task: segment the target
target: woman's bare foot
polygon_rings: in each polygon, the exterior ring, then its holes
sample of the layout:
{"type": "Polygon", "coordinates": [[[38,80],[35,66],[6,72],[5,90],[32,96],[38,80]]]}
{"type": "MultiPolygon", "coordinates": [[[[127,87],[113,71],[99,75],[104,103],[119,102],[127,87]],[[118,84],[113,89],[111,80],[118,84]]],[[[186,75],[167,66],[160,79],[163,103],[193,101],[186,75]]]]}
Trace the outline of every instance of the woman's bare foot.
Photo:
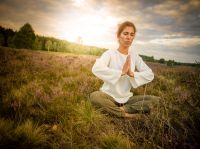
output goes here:
{"type": "Polygon", "coordinates": [[[134,119],[138,120],[141,116],[141,114],[133,114],[125,113],[125,117],[128,118],[134,119]]]}
{"type": "Polygon", "coordinates": [[[120,110],[124,113],[125,113],[125,117],[128,118],[135,119],[139,119],[141,115],[142,114],[134,114],[126,113],[123,106],[119,108],[121,109],[120,110]]]}

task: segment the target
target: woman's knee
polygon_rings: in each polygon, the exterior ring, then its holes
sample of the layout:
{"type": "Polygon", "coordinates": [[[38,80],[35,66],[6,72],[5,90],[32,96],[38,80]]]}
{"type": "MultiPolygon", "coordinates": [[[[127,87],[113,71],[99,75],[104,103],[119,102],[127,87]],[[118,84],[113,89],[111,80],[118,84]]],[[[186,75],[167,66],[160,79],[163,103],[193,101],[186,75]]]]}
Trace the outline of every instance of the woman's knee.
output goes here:
{"type": "Polygon", "coordinates": [[[100,91],[95,91],[91,93],[90,92],[89,99],[92,103],[96,103],[98,101],[100,93],[98,92],[100,91]]]}
{"type": "Polygon", "coordinates": [[[159,101],[161,98],[159,96],[149,95],[145,95],[144,100],[148,100],[159,101]]]}

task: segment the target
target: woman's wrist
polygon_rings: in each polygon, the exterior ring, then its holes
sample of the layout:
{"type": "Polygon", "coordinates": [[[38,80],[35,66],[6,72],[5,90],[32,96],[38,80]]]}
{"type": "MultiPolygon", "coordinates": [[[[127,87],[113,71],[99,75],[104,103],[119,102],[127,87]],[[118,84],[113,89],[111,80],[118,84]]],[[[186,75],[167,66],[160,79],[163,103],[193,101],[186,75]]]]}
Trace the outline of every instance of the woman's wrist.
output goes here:
{"type": "Polygon", "coordinates": [[[134,77],[134,73],[132,71],[127,74],[131,77],[134,77]]]}
{"type": "Polygon", "coordinates": [[[121,76],[125,75],[124,71],[123,73],[122,71],[121,76]]]}

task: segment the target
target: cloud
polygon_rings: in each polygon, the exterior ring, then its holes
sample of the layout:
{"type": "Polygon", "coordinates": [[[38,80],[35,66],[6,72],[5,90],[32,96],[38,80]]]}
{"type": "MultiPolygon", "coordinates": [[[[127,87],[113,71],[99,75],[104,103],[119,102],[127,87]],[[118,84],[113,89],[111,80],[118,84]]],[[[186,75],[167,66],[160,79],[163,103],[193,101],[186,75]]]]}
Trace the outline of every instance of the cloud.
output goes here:
{"type": "MultiPolygon", "coordinates": [[[[117,47],[116,37],[117,25],[125,20],[129,20],[135,23],[138,32],[134,41],[134,46],[142,51],[148,51],[148,54],[153,53],[165,56],[171,53],[175,53],[181,56],[182,55],[187,54],[191,56],[200,55],[199,51],[200,23],[200,0],[175,1],[169,0],[162,1],[164,0],[140,0],[136,1],[130,0],[83,0],[79,2],[76,0],[57,0],[59,1],[51,0],[6,0],[1,0],[0,5],[0,24],[5,27],[9,27],[17,30],[24,24],[28,22],[32,25],[37,34],[51,36],[64,39],[75,39],[79,36],[83,37],[83,43],[105,46],[105,48],[117,47]]],[[[186,58],[184,55],[182,59],[186,58]]]]}
{"type": "MultiPolygon", "coordinates": [[[[197,45],[200,46],[200,37],[192,37],[190,38],[162,38],[150,40],[149,43],[162,45],[166,46],[175,47],[189,47],[197,45]]],[[[171,36],[173,36],[172,34],[171,36]]]]}
{"type": "Polygon", "coordinates": [[[137,50],[138,52],[139,53],[143,55],[154,56],[155,59],[158,59],[163,58],[167,60],[172,59],[170,60],[175,60],[179,62],[188,62],[192,63],[196,61],[195,60],[199,61],[200,59],[200,51],[198,46],[192,47],[181,48],[173,47],[169,47],[161,45],[155,44],[142,43],[135,42],[133,49],[137,50]]]}
{"type": "Polygon", "coordinates": [[[200,31],[199,25],[200,23],[199,15],[200,13],[200,1],[196,0],[190,0],[185,2],[183,1],[162,1],[164,2],[157,5],[155,5],[147,9],[147,12],[150,12],[151,14],[155,14],[156,17],[154,17],[153,22],[156,22],[156,24],[159,24],[160,21],[162,23],[159,25],[166,25],[170,27],[168,29],[172,32],[183,32],[188,35],[195,35],[193,36],[199,35],[200,31]]]}

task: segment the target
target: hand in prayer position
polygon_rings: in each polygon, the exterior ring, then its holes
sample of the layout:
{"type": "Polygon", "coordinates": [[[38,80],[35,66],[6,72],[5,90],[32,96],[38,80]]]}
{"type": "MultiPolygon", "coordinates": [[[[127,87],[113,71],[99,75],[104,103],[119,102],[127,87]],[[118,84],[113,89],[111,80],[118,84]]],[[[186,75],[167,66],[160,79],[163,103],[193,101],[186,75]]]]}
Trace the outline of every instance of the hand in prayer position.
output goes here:
{"type": "Polygon", "coordinates": [[[134,74],[131,70],[131,59],[129,54],[126,59],[126,63],[125,61],[122,71],[122,75],[125,75],[126,74],[130,76],[130,77],[134,77],[134,74]]]}

